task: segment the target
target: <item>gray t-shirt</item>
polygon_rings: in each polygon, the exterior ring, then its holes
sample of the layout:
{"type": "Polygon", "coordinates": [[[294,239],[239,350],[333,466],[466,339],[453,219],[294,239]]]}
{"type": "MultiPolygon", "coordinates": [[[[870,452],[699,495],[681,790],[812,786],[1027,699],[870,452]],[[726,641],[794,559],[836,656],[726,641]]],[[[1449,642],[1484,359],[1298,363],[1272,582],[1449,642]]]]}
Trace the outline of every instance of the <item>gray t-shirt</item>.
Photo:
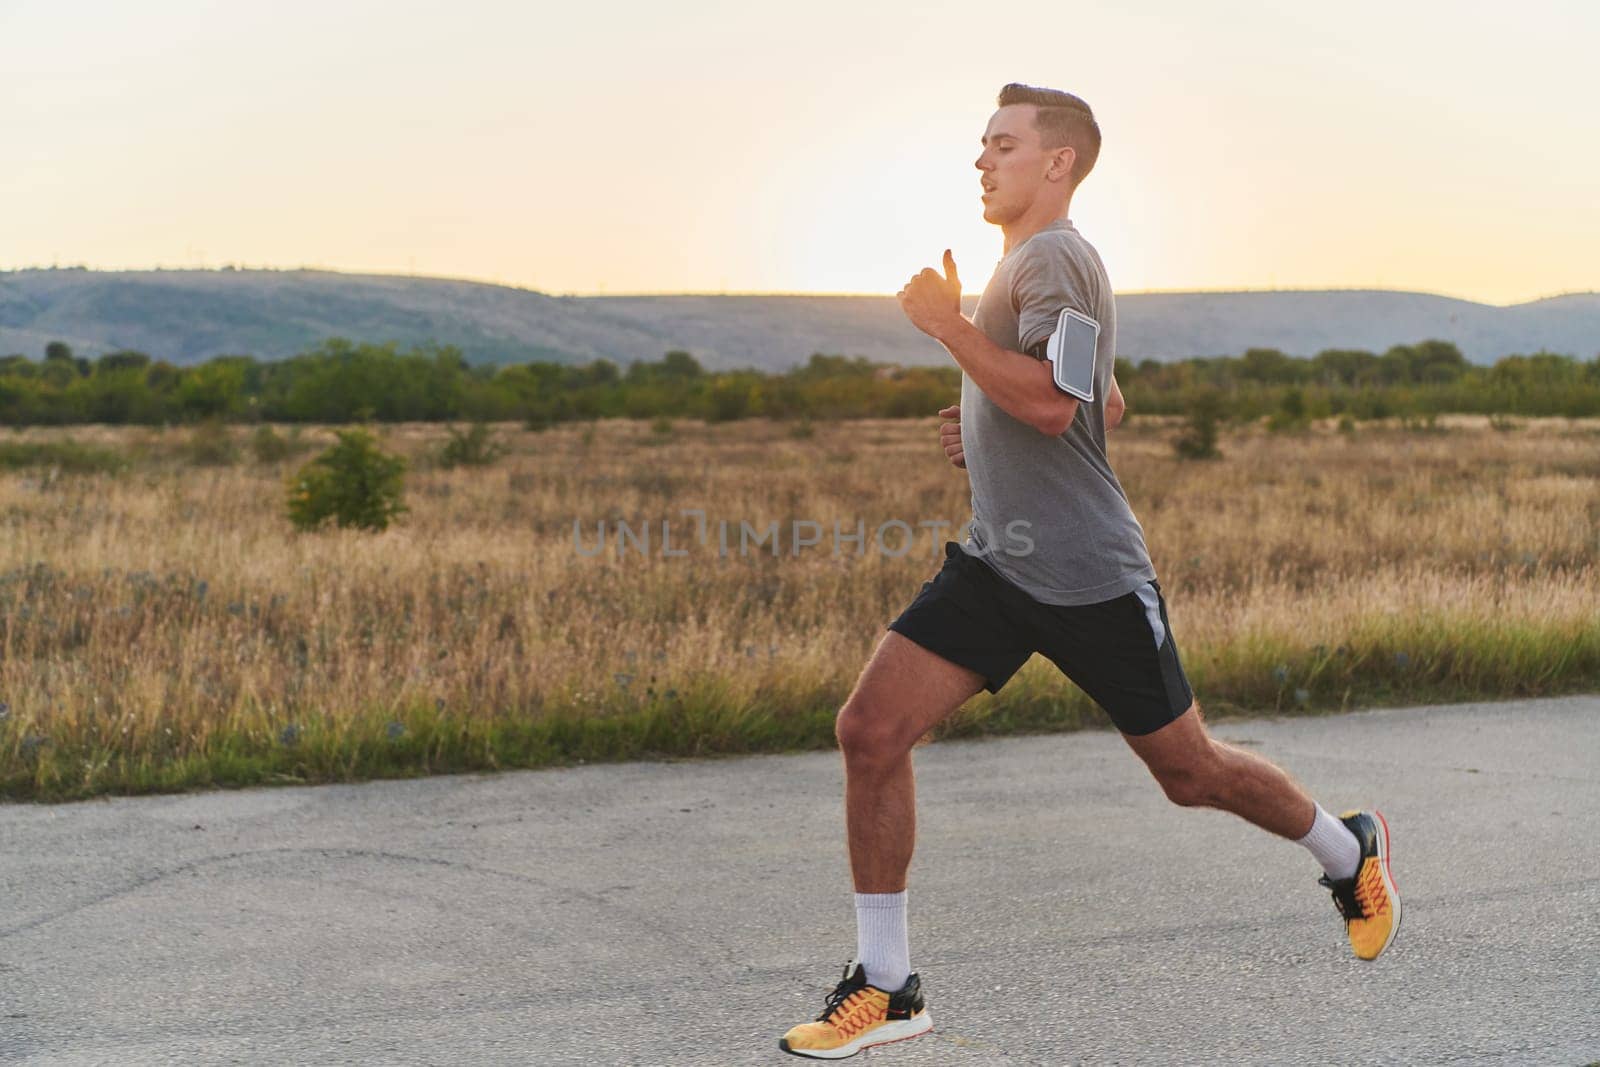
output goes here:
{"type": "Polygon", "coordinates": [[[994,344],[1021,353],[1051,336],[1062,307],[1072,307],[1100,323],[1094,373],[1094,403],[1080,402],[1072,425],[1060,436],[1049,436],[1009,416],[963,374],[961,401],[962,441],[970,483],[973,518],[963,550],[988,562],[1001,576],[1044,604],[1081,605],[1114,599],[1155,578],[1143,534],[1106,456],[1104,408],[1114,370],[1116,331],[1113,292],[1099,255],[1068,220],[1057,219],[1002,257],[979,302],[972,321],[994,344]]]}

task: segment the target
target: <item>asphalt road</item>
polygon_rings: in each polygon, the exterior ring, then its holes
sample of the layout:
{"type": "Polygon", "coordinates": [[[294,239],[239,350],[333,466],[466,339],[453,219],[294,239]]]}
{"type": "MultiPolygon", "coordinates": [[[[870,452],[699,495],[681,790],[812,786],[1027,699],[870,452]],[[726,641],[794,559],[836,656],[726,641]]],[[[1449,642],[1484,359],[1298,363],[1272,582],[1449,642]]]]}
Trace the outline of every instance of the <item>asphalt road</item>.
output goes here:
{"type": "MultiPolygon", "coordinates": [[[[0,806],[0,1061],[45,1064],[794,1064],[775,1044],[786,1027],[815,1014],[855,944],[836,754],[821,753],[103,801],[61,806],[0,806]]],[[[911,880],[912,955],[936,1022],[933,1034],[858,1057],[883,1064],[1317,1063],[1586,1064],[1600,1059],[1600,696],[1220,724],[1217,733],[1280,761],[1332,809],[1378,803],[1389,817],[1406,918],[1397,942],[1377,964],[1354,960],[1308,855],[1221,813],[1173,808],[1112,733],[940,744],[919,749],[920,840],[911,880]]]]}

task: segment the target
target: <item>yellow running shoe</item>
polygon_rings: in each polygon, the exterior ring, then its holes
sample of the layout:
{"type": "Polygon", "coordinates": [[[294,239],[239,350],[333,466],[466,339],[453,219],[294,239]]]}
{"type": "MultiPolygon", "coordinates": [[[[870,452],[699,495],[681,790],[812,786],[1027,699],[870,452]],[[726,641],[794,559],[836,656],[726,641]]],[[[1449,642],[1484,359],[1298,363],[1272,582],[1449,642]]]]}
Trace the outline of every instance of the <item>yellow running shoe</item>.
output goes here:
{"type": "Polygon", "coordinates": [[[795,1026],[779,1042],[780,1049],[791,1054],[819,1059],[840,1059],[850,1057],[865,1048],[914,1037],[932,1030],[932,1020],[925,1007],[918,974],[911,974],[902,989],[892,993],[867,984],[864,967],[853,960],[845,964],[844,977],[827,997],[825,1008],[816,1020],[795,1026]]]}
{"type": "Polygon", "coordinates": [[[1356,873],[1348,879],[1334,880],[1324,875],[1318,882],[1331,892],[1335,905],[1345,920],[1347,934],[1356,957],[1373,961],[1392,943],[1401,923],[1401,901],[1390,870],[1389,855],[1389,836],[1386,822],[1380,812],[1351,811],[1341,815],[1341,821],[1354,834],[1361,846],[1361,857],[1356,873]]]}

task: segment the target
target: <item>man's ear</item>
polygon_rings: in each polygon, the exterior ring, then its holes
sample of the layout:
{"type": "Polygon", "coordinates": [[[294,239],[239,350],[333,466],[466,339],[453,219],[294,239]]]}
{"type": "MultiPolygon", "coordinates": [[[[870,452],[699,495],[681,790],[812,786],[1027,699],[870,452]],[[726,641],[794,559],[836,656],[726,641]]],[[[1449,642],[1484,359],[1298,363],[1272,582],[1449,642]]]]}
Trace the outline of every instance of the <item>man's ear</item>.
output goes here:
{"type": "Polygon", "coordinates": [[[1052,178],[1056,180],[1069,180],[1076,160],[1076,150],[1070,146],[1064,146],[1063,148],[1056,150],[1050,169],[1052,178]],[[1056,168],[1059,162],[1059,170],[1056,168]]]}

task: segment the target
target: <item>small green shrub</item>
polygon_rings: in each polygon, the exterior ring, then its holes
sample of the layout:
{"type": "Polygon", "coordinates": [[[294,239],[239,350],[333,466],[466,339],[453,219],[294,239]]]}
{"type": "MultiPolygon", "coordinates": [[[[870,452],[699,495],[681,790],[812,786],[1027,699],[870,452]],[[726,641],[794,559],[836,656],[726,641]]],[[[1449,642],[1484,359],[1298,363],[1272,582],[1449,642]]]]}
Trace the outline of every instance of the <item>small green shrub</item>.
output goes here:
{"type": "Polygon", "coordinates": [[[673,420],[665,415],[659,415],[652,420],[650,427],[651,434],[658,437],[666,437],[672,435],[674,428],[673,420]]]}
{"type": "Polygon", "coordinates": [[[483,422],[474,422],[464,432],[452,425],[446,427],[448,439],[439,451],[438,465],[448,468],[460,466],[488,466],[506,452],[504,446],[498,442],[487,424],[483,422]]]}
{"type": "Polygon", "coordinates": [[[402,500],[404,459],[381,451],[375,438],[366,429],[338,430],[338,443],[303,466],[289,481],[288,517],[298,530],[315,530],[331,520],[338,526],[383,531],[393,519],[406,510],[402,500]]]}
{"type": "Polygon", "coordinates": [[[1200,394],[1192,399],[1189,406],[1189,413],[1184,430],[1173,442],[1174,451],[1182,460],[1202,460],[1220,458],[1221,453],[1217,446],[1218,428],[1221,412],[1221,400],[1216,394],[1207,392],[1200,394]]]}
{"type": "Polygon", "coordinates": [[[1299,388],[1290,388],[1282,395],[1278,409],[1271,414],[1266,422],[1268,431],[1274,433],[1297,433],[1306,430],[1309,425],[1309,415],[1304,394],[1299,388]]]}

